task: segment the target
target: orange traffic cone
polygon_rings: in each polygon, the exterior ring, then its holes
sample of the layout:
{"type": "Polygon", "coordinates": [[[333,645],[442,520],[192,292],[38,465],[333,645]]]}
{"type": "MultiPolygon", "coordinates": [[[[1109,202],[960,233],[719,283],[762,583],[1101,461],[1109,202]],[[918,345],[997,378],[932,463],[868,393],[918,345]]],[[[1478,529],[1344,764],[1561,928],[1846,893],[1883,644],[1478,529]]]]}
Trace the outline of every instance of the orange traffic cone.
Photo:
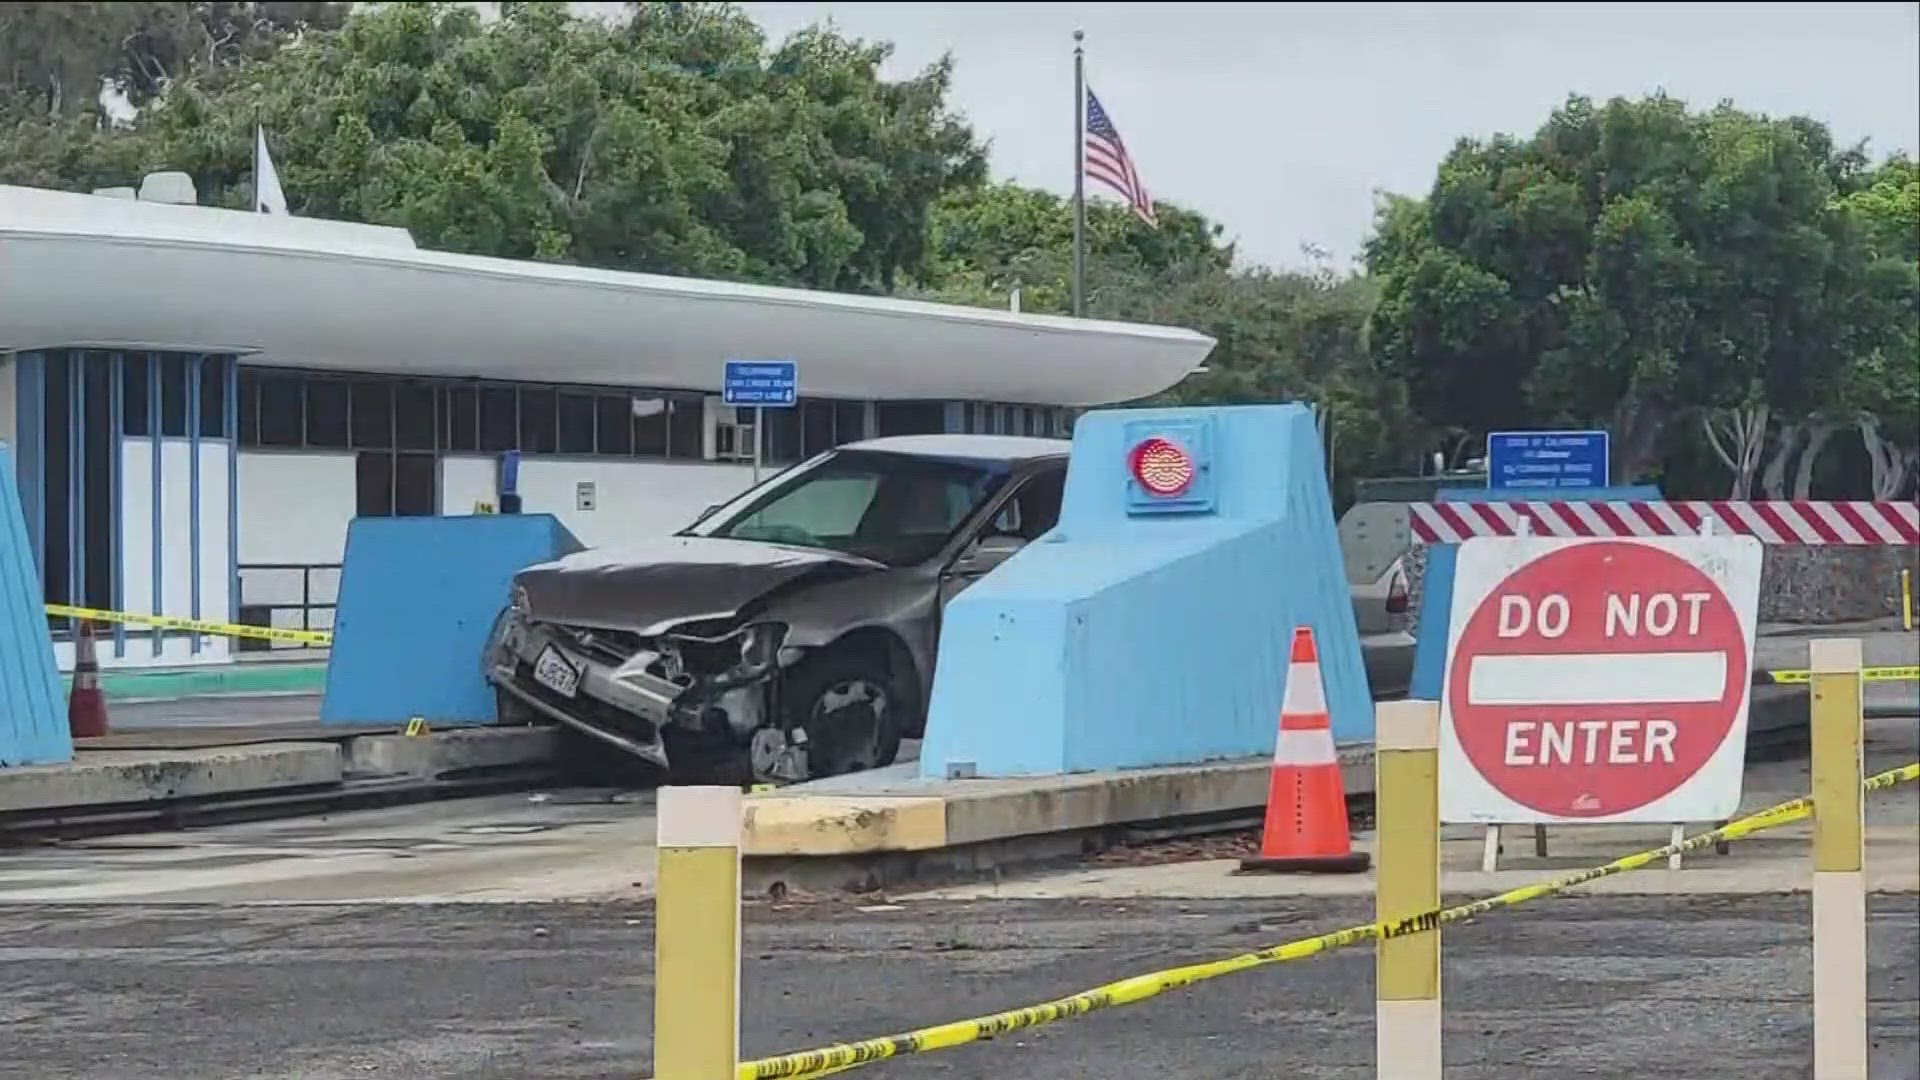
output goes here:
{"type": "Polygon", "coordinates": [[[93,625],[90,621],[81,620],[75,638],[75,660],[68,715],[71,736],[75,738],[99,737],[108,734],[108,717],[104,696],[99,683],[99,669],[93,625]]]}
{"type": "Polygon", "coordinates": [[[1295,629],[1269,789],[1260,855],[1241,861],[1243,871],[1342,873],[1363,872],[1369,865],[1368,854],[1352,850],[1341,772],[1334,743],[1312,630],[1303,626],[1295,629]]]}

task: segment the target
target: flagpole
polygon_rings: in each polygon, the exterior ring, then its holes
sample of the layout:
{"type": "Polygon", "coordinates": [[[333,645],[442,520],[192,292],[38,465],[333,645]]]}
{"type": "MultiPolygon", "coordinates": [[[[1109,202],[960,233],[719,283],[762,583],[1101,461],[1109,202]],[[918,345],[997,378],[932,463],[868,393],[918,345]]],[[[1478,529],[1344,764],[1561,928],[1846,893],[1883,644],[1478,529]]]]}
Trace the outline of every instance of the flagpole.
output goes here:
{"type": "Polygon", "coordinates": [[[1071,304],[1073,316],[1084,316],[1085,268],[1085,191],[1084,186],[1085,96],[1083,30],[1075,29],[1074,34],[1074,118],[1075,144],[1073,165],[1074,171],[1071,304]]]}
{"type": "Polygon", "coordinates": [[[255,122],[255,137],[253,141],[253,149],[252,212],[257,213],[261,212],[260,189],[260,149],[263,141],[261,131],[258,105],[253,108],[253,118],[255,122]]]}

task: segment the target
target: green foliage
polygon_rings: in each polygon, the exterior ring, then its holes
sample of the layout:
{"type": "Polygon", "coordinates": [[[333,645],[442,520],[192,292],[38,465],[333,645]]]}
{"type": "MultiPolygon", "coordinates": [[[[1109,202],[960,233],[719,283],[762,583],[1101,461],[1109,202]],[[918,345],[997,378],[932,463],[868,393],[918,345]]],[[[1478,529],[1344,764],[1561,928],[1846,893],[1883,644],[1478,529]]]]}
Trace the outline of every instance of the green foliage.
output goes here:
{"type": "MultiPolygon", "coordinates": [[[[951,66],[943,60],[911,80],[888,82],[879,73],[891,50],[815,28],[771,47],[753,22],[729,4],[639,3],[615,23],[576,18],[559,4],[507,3],[490,22],[464,4],[399,4],[359,9],[338,32],[312,34],[262,60],[221,65],[176,84],[145,108],[134,131],[98,140],[136,146],[113,162],[182,169],[195,176],[205,202],[247,206],[254,123],[265,124],[294,213],[405,226],[426,246],[485,255],[563,260],[605,267],[882,293],[926,271],[929,209],[948,191],[981,180],[985,155],[968,128],[945,108],[951,66]]],[[[90,161],[36,165],[32,177],[59,175],[66,187],[95,182],[112,168],[90,161]]]]}
{"type": "Polygon", "coordinates": [[[1859,184],[1865,156],[1857,150],[1837,151],[1824,127],[1805,119],[1775,120],[1723,106],[1701,113],[1660,95],[1642,101],[1569,99],[1531,139],[1462,140],[1448,156],[1425,203],[1391,200],[1381,207],[1366,259],[1383,297],[1372,321],[1375,351],[1384,370],[1405,381],[1421,416],[1472,434],[1503,426],[1590,424],[1612,427],[1626,478],[1654,470],[1667,424],[1692,410],[1762,404],[1801,414],[1838,405],[1863,339],[1880,337],[1892,306],[1864,304],[1874,256],[1842,197],[1859,184]]]}
{"type": "Polygon", "coordinates": [[[140,107],[173,84],[239,62],[266,58],[295,33],[339,27],[347,15],[347,3],[79,2],[0,2],[0,93],[16,107],[45,115],[68,116],[95,111],[102,85],[109,86],[133,106],[140,107]]]}
{"type": "Polygon", "coordinates": [[[1871,257],[1855,294],[1858,306],[1849,343],[1853,362],[1847,373],[1844,392],[1847,403],[1876,416],[1891,439],[1910,447],[1920,442],[1920,165],[1904,157],[1895,157],[1864,177],[1859,189],[1841,199],[1841,207],[1858,227],[1871,257]]]}
{"type": "MultiPolygon", "coordinates": [[[[1361,475],[1407,468],[1418,444],[1402,385],[1375,372],[1365,343],[1366,323],[1377,297],[1371,281],[1328,272],[1275,272],[1262,268],[1236,269],[1221,226],[1190,210],[1164,203],[1157,205],[1158,228],[1146,226],[1123,207],[1098,200],[1088,205],[1086,273],[1088,316],[1191,327],[1219,342],[1202,371],[1161,396],[1168,403],[1209,404],[1310,400],[1330,409],[1341,474],[1361,475]]],[[[933,219],[934,273],[919,295],[951,302],[1004,309],[1017,288],[1023,311],[1061,314],[1070,310],[1072,203],[1049,193],[1012,184],[997,184],[952,194],[937,207],[933,219]]]]}
{"type": "MultiPolygon", "coordinates": [[[[984,147],[946,104],[952,71],[947,59],[904,81],[881,77],[891,48],[816,27],[774,44],[733,4],[640,2],[612,21],[577,18],[559,3],[503,3],[492,20],[467,3],[0,3],[0,182],[88,190],[163,168],[189,171],[210,204],[249,205],[254,125],[264,125],[295,213],[402,226],[429,248],[633,270],[927,297],[957,303],[1057,314],[1070,310],[1072,217],[1067,199],[1016,184],[984,184],[984,147]],[[103,85],[140,110],[132,124],[106,123],[97,102],[103,85]]],[[[1891,440],[1920,442],[1920,167],[1902,157],[1872,168],[1861,148],[1836,148],[1823,125],[1717,108],[1701,112],[1659,95],[1642,101],[1569,99],[1533,136],[1459,141],[1424,199],[1383,197],[1365,250],[1366,276],[1240,268],[1219,224],[1167,203],[1152,228],[1112,201],[1087,207],[1087,315],[1193,327],[1219,340],[1206,368],[1163,396],[1166,401],[1217,403],[1311,399],[1329,410],[1342,473],[1403,472],[1442,438],[1462,447],[1495,426],[1600,425],[1613,429],[1622,478],[1652,474],[1695,451],[1673,421],[1701,410],[1767,407],[1784,416],[1874,414],[1891,440]]]]}

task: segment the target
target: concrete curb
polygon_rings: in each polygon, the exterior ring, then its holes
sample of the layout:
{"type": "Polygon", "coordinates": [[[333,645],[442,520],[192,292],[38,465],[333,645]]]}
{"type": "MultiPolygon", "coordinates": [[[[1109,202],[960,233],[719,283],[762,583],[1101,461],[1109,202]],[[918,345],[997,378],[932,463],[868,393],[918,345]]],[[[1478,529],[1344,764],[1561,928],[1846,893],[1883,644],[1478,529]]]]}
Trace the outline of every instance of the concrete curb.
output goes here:
{"type": "Polygon", "coordinates": [[[415,737],[385,733],[197,747],[80,749],[70,764],[0,768],[0,819],[203,800],[275,795],[297,789],[308,791],[339,790],[364,781],[436,780],[460,774],[550,764],[556,747],[553,728],[457,728],[415,737]]]}
{"type": "Polygon", "coordinates": [[[421,738],[390,734],[361,736],[347,741],[340,747],[348,777],[395,776],[430,778],[463,771],[507,767],[552,761],[557,746],[556,729],[549,727],[518,727],[514,728],[466,728],[437,731],[421,738]]]}
{"type": "Polygon", "coordinates": [[[343,758],[337,747],[328,743],[271,743],[254,745],[155,752],[127,750],[82,751],[71,764],[0,769],[0,813],[145,803],[338,784],[344,779],[343,758]]]}
{"type": "MultiPolygon", "coordinates": [[[[850,777],[754,795],[746,799],[742,847],[750,887],[767,888],[777,883],[804,887],[867,888],[907,880],[971,875],[1015,864],[1028,864],[1112,846],[1130,830],[1174,828],[1206,820],[1257,815],[1266,803],[1271,761],[1265,757],[1165,768],[1013,779],[932,781],[850,777]]],[[[1373,789],[1373,748],[1368,743],[1340,749],[1348,797],[1370,797],[1373,789]]]]}

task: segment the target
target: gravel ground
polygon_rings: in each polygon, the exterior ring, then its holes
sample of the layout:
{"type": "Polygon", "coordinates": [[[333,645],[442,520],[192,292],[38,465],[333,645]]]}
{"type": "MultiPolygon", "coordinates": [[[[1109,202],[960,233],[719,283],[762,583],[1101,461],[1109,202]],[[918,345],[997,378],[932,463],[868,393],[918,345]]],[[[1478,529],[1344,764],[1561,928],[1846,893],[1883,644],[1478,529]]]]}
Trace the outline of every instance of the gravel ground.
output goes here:
{"type": "MultiPolygon", "coordinates": [[[[9,976],[0,992],[0,1076],[10,1080],[396,1077],[408,1080],[610,1080],[643,1075],[651,1051],[651,917],[644,905],[0,906],[0,960],[9,976]]],[[[1809,946],[1805,897],[1559,899],[1496,915],[1447,933],[1448,1075],[1455,1080],[1532,1077],[1638,1080],[1803,1080],[1809,1073],[1809,946]]],[[[1026,1004],[1147,970],[1237,952],[1365,919],[1365,901],[1005,902],[901,905],[898,910],[864,912],[837,899],[749,909],[743,1037],[749,1055],[793,1050],[1026,1004]]],[[[1210,982],[1149,1002],[952,1051],[882,1063],[850,1076],[1017,1080],[1305,1077],[1372,1080],[1372,953],[1356,949],[1210,982]]],[[[1920,1077],[1920,898],[1876,898],[1872,928],[1876,1080],[1920,1077]]]]}

